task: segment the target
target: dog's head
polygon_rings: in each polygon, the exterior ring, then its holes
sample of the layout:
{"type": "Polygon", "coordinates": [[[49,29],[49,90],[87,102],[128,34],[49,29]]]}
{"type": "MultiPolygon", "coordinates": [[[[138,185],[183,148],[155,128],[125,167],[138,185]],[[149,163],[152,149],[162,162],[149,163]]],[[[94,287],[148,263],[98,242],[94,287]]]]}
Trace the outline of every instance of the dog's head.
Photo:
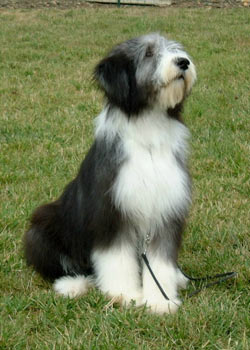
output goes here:
{"type": "Polygon", "coordinates": [[[118,107],[129,116],[137,115],[146,108],[160,108],[165,110],[174,108],[182,102],[191,89],[195,81],[196,77],[195,67],[190,58],[180,45],[163,37],[158,34],[150,34],[129,40],[115,47],[106,58],[105,58],[96,66],[94,74],[110,103],[118,107]]]}

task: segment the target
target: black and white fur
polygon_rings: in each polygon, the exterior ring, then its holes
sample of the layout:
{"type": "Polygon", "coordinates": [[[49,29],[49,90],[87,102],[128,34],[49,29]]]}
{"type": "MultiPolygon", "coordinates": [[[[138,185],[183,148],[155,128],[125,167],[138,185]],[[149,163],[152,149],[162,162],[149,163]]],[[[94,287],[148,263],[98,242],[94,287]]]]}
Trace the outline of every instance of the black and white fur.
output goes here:
{"type": "Polygon", "coordinates": [[[181,243],[181,236],[191,199],[190,179],[187,167],[187,153],[189,133],[181,118],[182,103],[189,92],[196,78],[195,68],[190,58],[180,45],[157,34],[149,34],[125,42],[115,47],[108,56],[97,65],[94,75],[105,93],[107,102],[103,110],[96,119],[94,142],[84,160],[77,176],[65,189],[61,196],[56,201],[38,208],[32,216],[30,229],[26,233],[24,239],[26,259],[42,276],[54,280],[54,290],[60,294],[71,297],[82,295],[87,291],[89,285],[94,284],[103,292],[113,298],[121,299],[127,304],[134,299],[138,306],[145,303],[156,313],[174,312],[180,303],[177,293],[178,287],[184,287],[187,281],[177,266],[178,251],[181,243]],[[140,256],[145,247],[145,239],[148,234],[150,238],[147,254],[148,259],[155,274],[171,301],[164,299],[148,271],[142,263],[140,256]]]}

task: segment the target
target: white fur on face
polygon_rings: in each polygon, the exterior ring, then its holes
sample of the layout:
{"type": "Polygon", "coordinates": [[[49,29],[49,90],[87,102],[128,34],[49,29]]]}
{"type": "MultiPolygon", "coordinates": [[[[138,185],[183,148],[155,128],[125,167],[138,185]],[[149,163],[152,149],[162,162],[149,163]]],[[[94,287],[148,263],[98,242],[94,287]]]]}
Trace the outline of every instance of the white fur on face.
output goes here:
{"type": "Polygon", "coordinates": [[[137,304],[141,304],[141,289],[139,271],[139,267],[137,261],[135,248],[131,247],[131,245],[125,243],[121,244],[114,244],[113,247],[106,249],[95,250],[92,255],[92,261],[94,266],[96,278],[95,283],[99,289],[110,297],[122,302],[128,305],[133,299],[137,304]]]}
{"type": "Polygon", "coordinates": [[[164,109],[171,108],[173,108],[184,99],[185,93],[185,84],[184,80],[180,79],[176,80],[174,80],[169,84],[165,87],[161,87],[159,94],[159,102],[160,106],[164,109]]]}
{"type": "Polygon", "coordinates": [[[158,98],[159,104],[163,109],[173,108],[184,99],[186,95],[190,92],[193,85],[196,79],[196,73],[194,65],[188,56],[184,51],[178,50],[174,52],[169,52],[165,50],[162,56],[158,67],[155,73],[155,78],[158,83],[161,87],[158,98]],[[176,62],[179,57],[188,59],[190,63],[187,70],[184,71],[180,69],[176,63],[176,62]],[[182,75],[184,79],[178,79],[182,75]]]}

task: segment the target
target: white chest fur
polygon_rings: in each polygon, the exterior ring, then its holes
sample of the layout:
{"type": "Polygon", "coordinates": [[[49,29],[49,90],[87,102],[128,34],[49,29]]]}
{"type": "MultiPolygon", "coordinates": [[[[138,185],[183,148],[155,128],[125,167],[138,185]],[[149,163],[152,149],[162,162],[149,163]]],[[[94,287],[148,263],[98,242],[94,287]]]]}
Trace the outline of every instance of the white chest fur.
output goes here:
{"type": "Polygon", "coordinates": [[[187,141],[189,134],[187,129],[184,125],[177,121],[158,114],[152,114],[127,123],[120,134],[123,143],[123,147],[126,157],[126,161],[122,166],[113,187],[113,198],[116,206],[122,211],[124,215],[129,216],[142,229],[146,231],[151,231],[163,225],[163,220],[177,215],[186,210],[190,201],[190,196],[188,188],[188,176],[186,172],[180,165],[176,159],[175,153],[182,157],[182,160],[185,164],[187,145],[187,141]]]}

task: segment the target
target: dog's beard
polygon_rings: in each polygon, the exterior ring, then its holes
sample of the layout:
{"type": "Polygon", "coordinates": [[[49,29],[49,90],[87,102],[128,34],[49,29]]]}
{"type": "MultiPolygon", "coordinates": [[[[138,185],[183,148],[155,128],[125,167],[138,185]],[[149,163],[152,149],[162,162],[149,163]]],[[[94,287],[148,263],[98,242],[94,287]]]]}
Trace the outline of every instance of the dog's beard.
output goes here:
{"type": "Polygon", "coordinates": [[[173,108],[178,104],[183,101],[187,93],[187,84],[185,79],[184,76],[177,76],[177,77],[173,79],[165,85],[164,85],[160,88],[158,100],[160,105],[164,110],[169,108],[173,108]]]}

